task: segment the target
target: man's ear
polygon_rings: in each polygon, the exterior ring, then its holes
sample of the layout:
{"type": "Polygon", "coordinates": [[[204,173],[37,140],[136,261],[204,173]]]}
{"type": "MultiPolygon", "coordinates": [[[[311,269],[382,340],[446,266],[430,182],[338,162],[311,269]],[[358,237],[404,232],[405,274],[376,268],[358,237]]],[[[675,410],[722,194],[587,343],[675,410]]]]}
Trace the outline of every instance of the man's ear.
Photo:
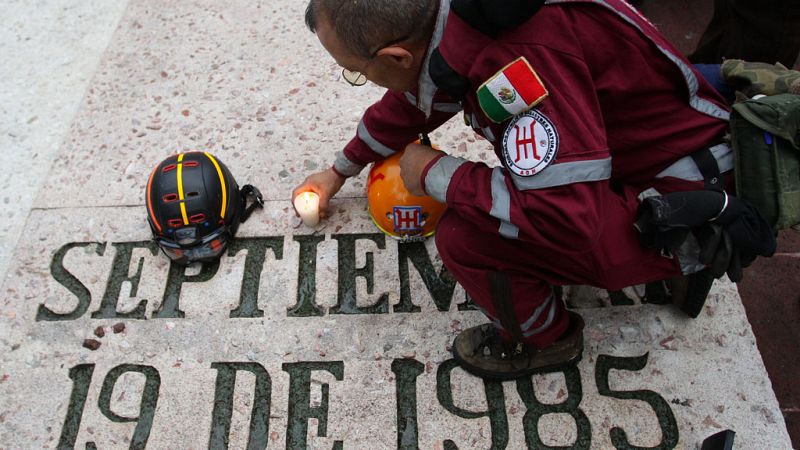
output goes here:
{"type": "Polygon", "coordinates": [[[388,58],[394,64],[400,68],[408,69],[414,66],[414,55],[409,51],[399,46],[390,46],[381,49],[376,53],[376,57],[388,58]]]}

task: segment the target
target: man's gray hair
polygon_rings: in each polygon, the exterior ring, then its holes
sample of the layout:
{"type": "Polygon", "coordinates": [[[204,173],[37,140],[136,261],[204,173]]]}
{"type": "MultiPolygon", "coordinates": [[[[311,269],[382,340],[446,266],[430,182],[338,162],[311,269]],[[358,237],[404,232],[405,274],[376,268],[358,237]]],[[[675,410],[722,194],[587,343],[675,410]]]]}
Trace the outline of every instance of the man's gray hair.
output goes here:
{"type": "Polygon", "coordinates": [[[371,57],[379,46],[407,37],[407,41],[415,42],[428,37],[433,27],[439,0],[310,0],[306,10],[305,19],[307,26],[312,32],[316,32],[318,21],[323,18],[331,23],[337,36],[350,50],[353,54],[364,57],[371,57]]]}

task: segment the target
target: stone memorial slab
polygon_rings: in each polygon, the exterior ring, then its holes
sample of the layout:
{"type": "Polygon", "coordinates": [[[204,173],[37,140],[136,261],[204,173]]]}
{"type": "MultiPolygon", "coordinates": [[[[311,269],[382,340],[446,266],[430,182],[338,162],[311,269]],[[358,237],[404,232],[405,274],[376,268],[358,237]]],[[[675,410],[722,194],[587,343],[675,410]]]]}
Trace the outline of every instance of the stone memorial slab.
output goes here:
{"type": "Polygon", "coordinates": [[[0,332],[5,350],[2,357],[3,445],[16,448],[94,443],[97,448],[124,448],[137,441],[156,448],[243,448],[250,444],[285,447],[414,448],[460,448],[569,446],[584,448],[638,447],[693,448],[706,436],[730,427],[744,448],[789,448],[785,427],[733,284],[716,285],[703,316],[692,322],[667,306],[649,305],[579,308],[587,322],[585,356],[577,367],[516,382],[484,382],[454,367],[448,347],[459,330],[484,322],[483,315],[472,308],[463,290],[444,271],[431,241],[401,244],[374,230],[361,199],[339,201],[337,218],[313,231],[302,226],[284,201],[272,201],[244,225],[236,242],[217,266],[172,267],[151,242],[141,207],[40,210],[30,215],[28,238],[18,247],[15,265],[5,285],[0,332]],[[83,346],[88,338],[100,344],[95,350],[83,346]]]}
{"type": "MultiPolygon", "coordinates": [[[[567,303],[586,317],[585,352],[581,362],[565,370],[504,383],[482,381],[454,366],[449,346],[459,331],[486,321],[442,265],[432,240],[401,244],[378,231],[367,216],[363,176],[346,186],[333,204],[334,216],[313,228],[303,226],[292,210],[290,192],[307,174],[325,167],[354,130],[362,109],[381,95],[377,88],[352,89],[339,79],[339,70],[303,26],[303,1],[168,2],[132,1],[94,79],[16,251],[0,296],[0,449],[39,448],[123,449],[350,448],[697,448],[706,437],[726,429],[735,430],[737,448],[791,448],[785,425],[734,285],[717,281],[702,316],[692,321],[668,305],[643,304],[634,297],[610,297],[601,290],[567,287],[567,303]],[[142,194],[150,169],[168,154],[190,150],[210,150],[229,166],[239,182],[261,186],[268,202],[246,222],[219,264],[172,266],[151,241],[142,194]]],[[[458,117],[432,137],[450,152],[493,163],[490,147],[458,125],[458,117]]]]}

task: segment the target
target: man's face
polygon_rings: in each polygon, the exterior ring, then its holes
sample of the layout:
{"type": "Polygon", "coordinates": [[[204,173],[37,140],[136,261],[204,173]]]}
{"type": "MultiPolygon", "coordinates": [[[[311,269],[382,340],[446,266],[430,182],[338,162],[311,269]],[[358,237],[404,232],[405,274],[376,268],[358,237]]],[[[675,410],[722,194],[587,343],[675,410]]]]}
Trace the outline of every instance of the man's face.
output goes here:
{"type": "Polygon", "coordinates": [[[415,57],[411,65],[397,57],[385,54],[384,49],[376,49],[376,54],[371,58],[357,56],[340,41],[334,29],[326,18],[320,17],[316,29],[317,36],[321,44],[341,67],[348,70],[362,73],[370,81],[375,84],[391,90],[402,91],[409,91],[416,87],[418,70],[420,65],[415,57]]]}

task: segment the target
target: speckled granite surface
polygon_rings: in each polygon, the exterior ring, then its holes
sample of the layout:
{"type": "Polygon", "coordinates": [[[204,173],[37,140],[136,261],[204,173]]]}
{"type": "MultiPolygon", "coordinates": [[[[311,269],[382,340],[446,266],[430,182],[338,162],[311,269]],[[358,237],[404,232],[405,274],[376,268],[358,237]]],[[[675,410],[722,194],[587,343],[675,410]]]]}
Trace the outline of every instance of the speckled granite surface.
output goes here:
{"type": "MultiPolygon", "coordinates": [[[[347,185],[336,201],[335,217],[310,230],[291,212],[290,191],[309,172],[329,165],[334,152],[351,136],[362,109],[381,94],[377,88],[352,89],[339,79],[339,71],[302,24],[304,2],[192,1],[177,3],[132,1],[101,62],[27,223],[0,295],[0,448],[111,448],[277,448],[461,448],[571,446],[582,448],[643,447],[698,448],[703,438],[727,428],[737,430],[737,448],[791,448],[785,426],[734,285],[718,281],[700,319],[688,320],[667,306],[645,305],[593,307],[610,303],[590,290],[570,299],[586,318],[586,352],[576,368],[517,382],[485,383],[453,367],[448,348],[457,332],[485,320],[467,305],[464,291],[443,273],[432,242],[399,245],[376,231],[365,212],[363,177],[347,185]],[[210,150],[224,160],[239,180],[262,186],[268,204],[242,227],[237,243],[219,265],[179,271],[150,245],[143,200],[146,176],[156,162],[178,150],[210,150]]],[[[489,146],[470,135],[457,118],[432,137],[445,149],[472,159],[490,159],[489,146]]]]}
{"type": "MultiPolygon", "coordinates": [[[[23,232],[28,213],[39,189],[44,183],[53,160],[57,157],[60,144],[81,104],[87,87],[98,66],[99,60],[122,16],[128,0],[41,0],[37,1],[5,0],[1,2],[0,53],[4,61],[0,68],[0,145],[7,174],[0,180],[0,281],[4,277],[19,235],[23,232]]],[[[49,196],[59,199],[59,192],[48,192],[49,196]]]]}

